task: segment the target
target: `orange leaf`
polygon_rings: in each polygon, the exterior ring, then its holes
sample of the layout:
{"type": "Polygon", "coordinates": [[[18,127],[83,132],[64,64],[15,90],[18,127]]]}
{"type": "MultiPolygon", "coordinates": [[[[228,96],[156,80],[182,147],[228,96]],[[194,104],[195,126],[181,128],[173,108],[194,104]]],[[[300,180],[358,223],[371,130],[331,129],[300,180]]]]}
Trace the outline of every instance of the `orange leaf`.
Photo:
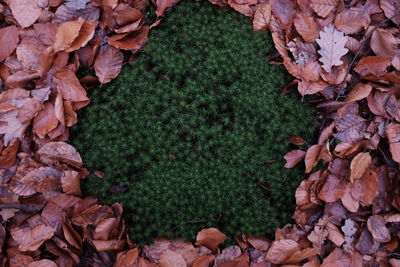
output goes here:
{"type": "Polygon", "coordinates": [[[65,22],[58,27],[53,47],[54,48],[54,52],[65,50],[70,48],[74,41],[78,36],[80,32],[82,26],[85,21],[83,18],[79,18],[78,20],[70,21],[65,22]]]}
{"type": "Polygon", "coordinates": [[[380,76],[384,74],[386,72],[386,68],[390,65],[390,60],[385,58],[383,58],[376,56],[367,56],[369,57],[364,57],[359,61],[354,69],[354,70],[362,76],[372,75],[376,76],[380,76]]]}
{"type": "Polygon", "coordinates": [[[368,97],[372,90],[372,86],[368,84],[360,83],[358,83],[350,92],[345,100],[345,102],[351,102],[361,100],[367,97],[368,97]]]}
{"type": "Polygon", "coordinates": [[[224,242],[227,238],[224,234],[217,229],[215,228],[206,228],[208,229],[204,229],[199,232],[198,233],[196,239],[196,245],[203,245],[210,249],[214,251],[216,251],[219,245],[224,242]]]}
{"type": "Polygon", "coordinates": [[[199,258],[194,261],[192,267],[208,267],[214,262],[215,258],[215,256],[213,255],[206,255],[199,258]]]}

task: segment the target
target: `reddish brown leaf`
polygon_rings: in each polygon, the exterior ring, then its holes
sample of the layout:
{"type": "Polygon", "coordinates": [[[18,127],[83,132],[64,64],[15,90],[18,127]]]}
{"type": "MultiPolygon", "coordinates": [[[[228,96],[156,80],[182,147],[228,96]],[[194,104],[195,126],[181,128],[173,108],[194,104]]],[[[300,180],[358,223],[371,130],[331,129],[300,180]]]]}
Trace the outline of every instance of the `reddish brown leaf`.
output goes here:
{"type": "Polygon", "coordinates": [[[92,38],[94,34],[95,30],[95,21],[87,21],[85,20],[81,26],[78,34],[71,44],[66,50],[68,52],[74,51],[80,48],[85,46],[92,38]]]}
{"type": "Polygon", "coordinates": [[[223,267],[248,267],[249,265],[249,256],[247,253],[243,253],[243,254],[234,259],[221,262],[218,266],[223,267]]]}
{"type": "Polygon", "coordinates": [[[346,9],[344,10],[336,16],[334,24],[337,29],[347,34],[354,34],[359,32],[364,28],[368,27],[370,23],[370,19],[369,14],[362,9],[359,9],[354,8],[350,9],[346,9]]]}
{"type": "Polygon", "coordinates": [[[247,240],[247,242],[251,244],[255,249],[263,251],[267,251],[271,244],[271,242],[265,237],[249,237],[247,240]]]}
{"type": "Polygon", "coordinates": [[[53,47],[55,52],[65,50],[70,48],[74,42],[74,40],[78,37],[83,24],[86,21],[80,17],[78,20],[70,21],[65,22],[58,27],[53,47]]]}
{"type": "Polygon", "coordinates": [[[80,167],[82,166],[82,160],[79,154],[74,147],[64,142],[51,142],[46,144],[37,151],[38,155],[40,155],[42,160],[47,161],[58,161],[73,165],[73,166],[80,167]]]}
{"type": "Polygon", "coordinates": [[[311,0],[310,3],[310,5],[315,12],[320,16],[324,18],[328,16],[333,10],[335,10],[338,4],[337,0],[311,0]]]}
{"type": "Polygon", "coordinates": [[[320,253],[320,248],[305,248],[305,249],[298,251],[295,252],[287,259],[285,261],[286,264],[298,263],[304,260],[305,259],[315,256],[320,253]]]}
{"type": "Polygon", "coordinates": [[[0,160],[0,168],[4,168],[13,166],[16,162],[16,156],[18,151],[19,145],[20,144],[19,140],[13,140],[10,145],[4,149],[3,150],[1,153],[0,160]]]}
{"type": "Polygon", "coordinates": [[[111,231],[117,226],[117,222],[116,218],[107,218],[103,220],[96,226],[96,227],[95,231],[93,235],[93,238],[97,240],[108,240],[110,237],[111,231]]]}
{"type": "Polygon", "coordinates": [[[358,179],[362,176],[369,166],[372,160],[371,156],[369,152],[363,152],[356,155],[351,162],[350,168],[351,170],[350,181],[353,183],[354,179],[358,179]]]}
{"type": "Polygon", "coordinates": [[[305,164],[306,168],[305,173],[310,173],[315,166],[317,165],[319,157],[319,155],[321,151],[322,145],[312,145],[307,151],[305,157],[305,164]]]}
{"type": "Polygon", "coordinates": [[[126,241],[124,240],[109,240],[105,241],[101,240],[93,240],[93,244],[97,250],[98,251],[103,251],[118,250],[122,250],[124,247],[126,243],[126,241]]]}
{"type": "Polygon", "coordinates": [[[161,17],[164,16],[165,11],[169,8],[173,6],[179,2],[181,0],[157,0],[156,3],[156,11],[157,17],[161,17]]]}
{"type": "Polygon", "coordinates": [[[65,170],[62,177],[61,176],[61,181],[62,189],[64,193],[69,194],[80,196],[81,195],[81,191],[80,184],[81,174],[75,171],[71,170],[65,170]]]}
{"type": "Polygon", "coordinates": [[[271,6],[273,15],[278,19],[282,28],[285,29],[289,28],[290,24],[292,24],[296,11],[294,7],[294,2],[290,0],[274,0],[270,1],[271,6]]]}
{"type": "Polygon", "coordinates": [[[389,230],[385,225],[386,221],[385,220],[382,216],[378,215],[373,215],[368,218],[367,224],[368,228],[372,235],[374,239],[378,242],[384,243],[388,242],[392,239],[391,238],[389,230]]]}
{"type": "Polygon", "coordinates": [[[372,90],[372,86],[368,84],[360,83],[358,83],[350,92],[345,100],[345,102],[351,102],[361,100],[367,97],[368,97],[372,90]]]}
{"type": "Polygon", "coordinates": [[[294,25],[297,31],[303,38],[305,42],[314,42],[318,36],[319,29],[318,26],[313,17],[310,16],[305,13],[297,13],[294,19],[294,25]]]}
{"type": "Polygon", "coordinates": [[[19,34],[18,30],[16,26],[9,26],[0,29],[0,62],[6,59],[15,49],[16,48],[19,41],[19,34]]]}
{"type": "Polygon", "coordinates": [[[143,26],[140,30],[130,33],[125,33],[113,35],[109,37],[108,42],[111,45],[117,48],[124,50],[138,50],[140,49],[147,43],[148,39],[147,34],[148,36],[149,27],[147,26],[143,26]]]}
{"type": "Polygon", "coordinates": [[[55,232],[55,228],[44,224],[40,224],[33,227],[28,226],[24,226],[16,227],[11,229],[10,233],[13,239],[17,242],[19,246],[19,250],[24,251],[34,251],[40,247],[43,243],[45,241],[49,239],[53,236],[55,232]]]}
{"type": "Polygon", "coordinates": [[[394,161],[400,163],[400,124],[394,123],[393,122],[386,126],[386,133],[389,143],[390,151],[392,155],[394,161]]]}
{"type": "Polygon", "coordinates": [[[9,5],[13,15],[19,24],[24,28],[31,26],[34,22],[38,19],[42,12],[42,10],[38,5],[36,1],[32,0],[11,0],[9,5]]]}
{"type": "Polygon", "coordinates": [[[342,249],[340,248],[335,248],[323,261],[323,262],[321,265],[321,267],[332,267],[336,266],[347,267],[351,267],[351,260],[347,253],[344,253],[342,249]]]}
{"type": "Polygon", "coordinates": [[[296,165],[305,157],[306,154],[307,153],[301,150],[292,150],[284,156],[284,158],[286,161],[285,168],[292,168],[296,165]]]}
{"type": "Polygon", "coordinates": [[[196,245],[203,245],[210,249],[214,251],[216,251],[219,245],[224,242],[227,238],[224,234],[217,229],[215,228],[206,228],[208,229],[204,229],[199,232],[198,233],[196,239],[196,245]]]}
{"type": "Polygon", "coordinates": [[[118,253],[116,261],[114,265],[116,267],[123,267],[136,266],[139,256],[139,252],[138,248],[135,248],[127,251],[123,251],[118,253]]]}
{"type": "Polygon", "coordinates": [[[55,114],[55,110],[53,105],[49,102],[44,103],[44,107],[33,120],[33,128],[35,132],[39,137],[43,138],[51,131],[56,128],[59,122],[55,114]]]}
{"type": "Polygon", "coordinates": [[[326,202],[334,202],[338,200],[344,195],[345,191],[345,180],[341,180],[331,173],[327,178],[323,186],[318,194],[318,198],[326,202]]]}
{"type": "Polygon", "coordinates": [[[304,144],[304,139],[300,136],[290,136],[289,139],[289,141],[291,144],[299,146],[304,144]]]}
{"type": "Polygon", "coordinates": [[[385,16],[390,19],[399,26],[400,26],[400,17],[398,11],[399,9],[400,11],[400,3],[396,0],[383,0],[379,1],[380,6],[384,12],[385,16]]]}
{"type": "Polygon", "coordinates": [[[199,258],[194,261],[192,267],[207,267],[211,266],[211,263],[212,265],[215,259],[215,256],[213,255],[206,255],[199,258]]]}
{"type": "Polygon", "coordinates": [[[253,21],[253,30],[256,31],[262,31],[268,29],[271,18],[271,7],[270,3],[260,3],[255,13],[253,21]]]}
{"type": "Polygon", "coordinates": [[[170,250],[167,250],[162,253],[159,261],[160,263],[160,267],[185,267],[187,266],[185,261],[182,256],[182,255],[174,251],[170,250]]]}
{"type": "Polygon", "coordinates": [[[376,76],[380,76],[384,74],[386,72],[386,68],[390,65],[390,60],[385,58],[383,58],[376,56],[369,56],[363,58],[359,61],[354,69],[354,70],[362,76],[372,75],[376,76]]]}
{"type": "Polygon", "coordinates": [[[281,239],[283,240],[273,241],[273,242],[270,248],[267,253],[267,260],[275,264],[280,264],[286,261],[291,255],[300,250],[300,246],[299,245],[296,241],[288,239],[281,239]]]}
{"type": "Polygon", "coordinates": [[[41,259],[43,260],[35,261],[31,262],[27,267],[57,267],[57,264],[53,261],[46,259],[41,259]]]}
{"type": "Polygon", "coordinates": [[[320,80],[316,82],[311,82],[304,80],[303,80],[299,82],[298,89],[299,93],[304,96],[305,95],[309,95],[317,93],[325,89],[325,88],[329,85],[324,82],[320,80]]]}
{"type": "Polygon", "coordinates": [[[398,44],[397,40],[396,39],[393,35],[391,31],[385,29],[377,28],[373,33],[371,38],[371,42],[370,44],[373,51],[379,57],[391,59],[398,53],[399,49],[397,48],[398,44]]]}
{"type": "Polygon", "coordinates": [[[101,83],[107,83],[116,77],[120,73],[123,61],[123,56],[121,52],[117,49],[111,46],[109,46],[102,54],[98,55],[95,61],[94,66],[95,71],[98,78],[101,83]]]}

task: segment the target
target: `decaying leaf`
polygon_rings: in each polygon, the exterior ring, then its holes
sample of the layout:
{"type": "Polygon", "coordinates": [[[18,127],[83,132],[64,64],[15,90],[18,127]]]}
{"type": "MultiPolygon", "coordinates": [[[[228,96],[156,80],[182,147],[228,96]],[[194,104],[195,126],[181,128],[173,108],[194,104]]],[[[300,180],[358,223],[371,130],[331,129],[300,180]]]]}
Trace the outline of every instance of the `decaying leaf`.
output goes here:
{"type": "Polygon", "coordinates": [[[217,229],[215,228],[208,228],[200,231],[197,235],[196,240],[196,244],[199,245],[203,245],[210,249],[214,251],[216,251],[219,245],[223,243],[227,238],[224,234],[217,229]]]}
{"type": "Polygon", "coordinates": [[[277,241],[273,241],[272,245],[268,251],[267,256],[268,261],[269,261],[275,264],[280,264],[284,262],[296,252],[300,250],[300,246],[299,245],[296,241],[288,239],[284,239],[277,241]]]}
{"type": "Polygon", "coordinates": [[[332,25],[328,25],[322,30],[321,30],[319,34],[320,38],[316,40],[321,49],[317,51],[321,56],[319,61],[323,63],[322,67],[327,73],[331,72],[332,66],[339,66],[344,63],[340,58],[346,54],[348,50],[345,46],[347,41],[347,37],[343,33],[339,31],[332,25]]]}
{"type": "Polygon", "coordinates": [[[42,12],[42,10],[38,5],[36,1],[32,0],[11,0],[10,3],[10,8],[11,10],[13,15],[19,24],[24,28],[31,26],[34,22],[38,19],[42,12]]]}
{"type": "Polygon", "coordinates": [[[269,25],[271,18],[271,7],[270,3],[260,3],[255,13],[253,21],[253,30],[256,31],[261,31],[266,30],[269,26],[269,25]]]}
{"type": "Polygon", "coordinates": [[[363,152],[356,155],[351,162],[350,168],[351,170],[350,181],[353,183],[354,179],[358,179],[362,176],[369,166],[372,160],[371,156],[369,152],[363,152]]]}
{"type": "Polygon", "coordinates": [[[10,26],[6,27],[0,29],[0,62],[6,59],[16,48],[19,41],[19,33],[17,27],[13,25],[14,26],[10,26]]]}
{"type": "Polygon", "coordinates": [[[123,61],[123,56],[121,52],[116,48],[109,46],[102,54],[98,55],[95,61],[94,66],[95,71],[98,78],[101,83],[107,83],[116,77],[120,73],[123,61]]]}

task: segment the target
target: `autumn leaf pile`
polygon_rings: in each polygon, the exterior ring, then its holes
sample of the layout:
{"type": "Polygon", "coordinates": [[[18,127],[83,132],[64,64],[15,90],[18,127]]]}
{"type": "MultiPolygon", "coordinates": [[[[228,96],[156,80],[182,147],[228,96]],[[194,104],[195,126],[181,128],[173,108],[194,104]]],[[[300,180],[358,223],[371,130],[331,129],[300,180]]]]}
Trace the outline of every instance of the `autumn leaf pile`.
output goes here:
{"type": "Polygon", "coordinates": [[[303,181],[295,192],[297,207],[294,216],[296,223],[276,230],[275,241],[244,236],[236,238],[239,244],[220,251],[218,247],[226,237],[216,229],[205,229],[199,232],[194,245],[177,241],[159,240],[153,245],[139,249],[126,235],[121,205],[103,206],[91,197],[80,199],[80,179],[87,174],[77,150],[66,143],[69,127],[77,123],[76,111],[89,104],[85,89],[99,82],[106,83],[117,76],[124,61],[134,59],[137,52],[145,45],[149,29],[157,25],[166,10],[178,1],[156,0],[157,21],[149,26],[144,24],[144,12],[148,1],[86,0],[71,1],[55,0],[8,0],[0,3],[1,28],[0,33],[0,133],[3,137],[0,144],[1,216],[0,237],[2,266],[136,266],[210,266],[250,266],[269,266],[273,264],[299,264],[305,266],[399,266],[399,239],[400,205],[398,171],[400,159],[400,123],[399,102],[400,66],[399,45],[400,3],[395,0],[342,1],[338,0],[285,0],[257,1],[211,0],[216,5],[231,7],[252,19],[254,31],[270,30],[279,55],[272,62],[283,64],[296,79],[294,83],[302,95],[310,95],[321,111],[321,129],[318,141],[306,151],[294,150],[285,155],[288,168],[304,159],[309,178],[303,181]],[[94,68],[97,77],[88,76],[79,80],[75,74],[80,65],[94,68]],[[320,160],[327,164],[326,168],[311,172],[320,160]]]}

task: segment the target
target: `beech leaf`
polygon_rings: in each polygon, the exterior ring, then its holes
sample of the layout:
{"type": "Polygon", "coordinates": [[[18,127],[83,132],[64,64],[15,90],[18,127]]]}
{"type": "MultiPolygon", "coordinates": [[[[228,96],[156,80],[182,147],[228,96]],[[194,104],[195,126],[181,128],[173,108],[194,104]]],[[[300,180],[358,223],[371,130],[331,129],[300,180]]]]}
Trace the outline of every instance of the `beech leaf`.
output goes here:
{"type": "Polygon", "coordinates": [[[24,28],[31,26],[34,22],[38,19],[42,12],[42,8],[38,7],[36,0],[11,0],[10,3],[10,8],[11,10],[13,15],[19,24],[24,28]]]}
{"type": "Polygon", "coordinates": [[[260,3],[255,13],[253,21],[253,30],[256,31],[261,31],[266,30],[269,26],[269,25],[271,18],[271,7],[270,3],[260,3]]]}
{"type": "Polygon", "coordinates": [[[292,168],[296,165],[305,157],[306,154],[307,153],[301,150],[292,150],[284,156],[284,158],[286,161],[285,168],[292,168]]]}
{"type": "Polygon", "coordinates": [[[123,56],[121,52],[116,47],[109,46],[102,54],[98,55],[95,61],[94,66],[95,71],[96,75],[101,83],[108,83],[120,73],[123,61],[123,56]]]}
{"type": "Polygon", "coordinates": [[[206,228],[208,229],[204,229],[199,232],[198,233],[196,239],[196,245],[203,245],[210,249],[214,251],[216,251],[219,245],[224,242],[227,238],[224,234],[217,229],[215,228],[206,228]]]}
{"type": "Polygon", "coordinates": [[[362,176],[369,166],[371,162],[371,156],[369,152],[363,152],[356,155],[351,162],[350,169],[351,170],[350,181],[353,183],[354,179],[358,179],[362,176]]]}
{"type": "Polygon", "coordinates": [[[0,62],[4,60],[14,51],[18,44],[19,40],[19,33],[17,27],[15,25],[6,27],[0,29],[0,62]]]}

